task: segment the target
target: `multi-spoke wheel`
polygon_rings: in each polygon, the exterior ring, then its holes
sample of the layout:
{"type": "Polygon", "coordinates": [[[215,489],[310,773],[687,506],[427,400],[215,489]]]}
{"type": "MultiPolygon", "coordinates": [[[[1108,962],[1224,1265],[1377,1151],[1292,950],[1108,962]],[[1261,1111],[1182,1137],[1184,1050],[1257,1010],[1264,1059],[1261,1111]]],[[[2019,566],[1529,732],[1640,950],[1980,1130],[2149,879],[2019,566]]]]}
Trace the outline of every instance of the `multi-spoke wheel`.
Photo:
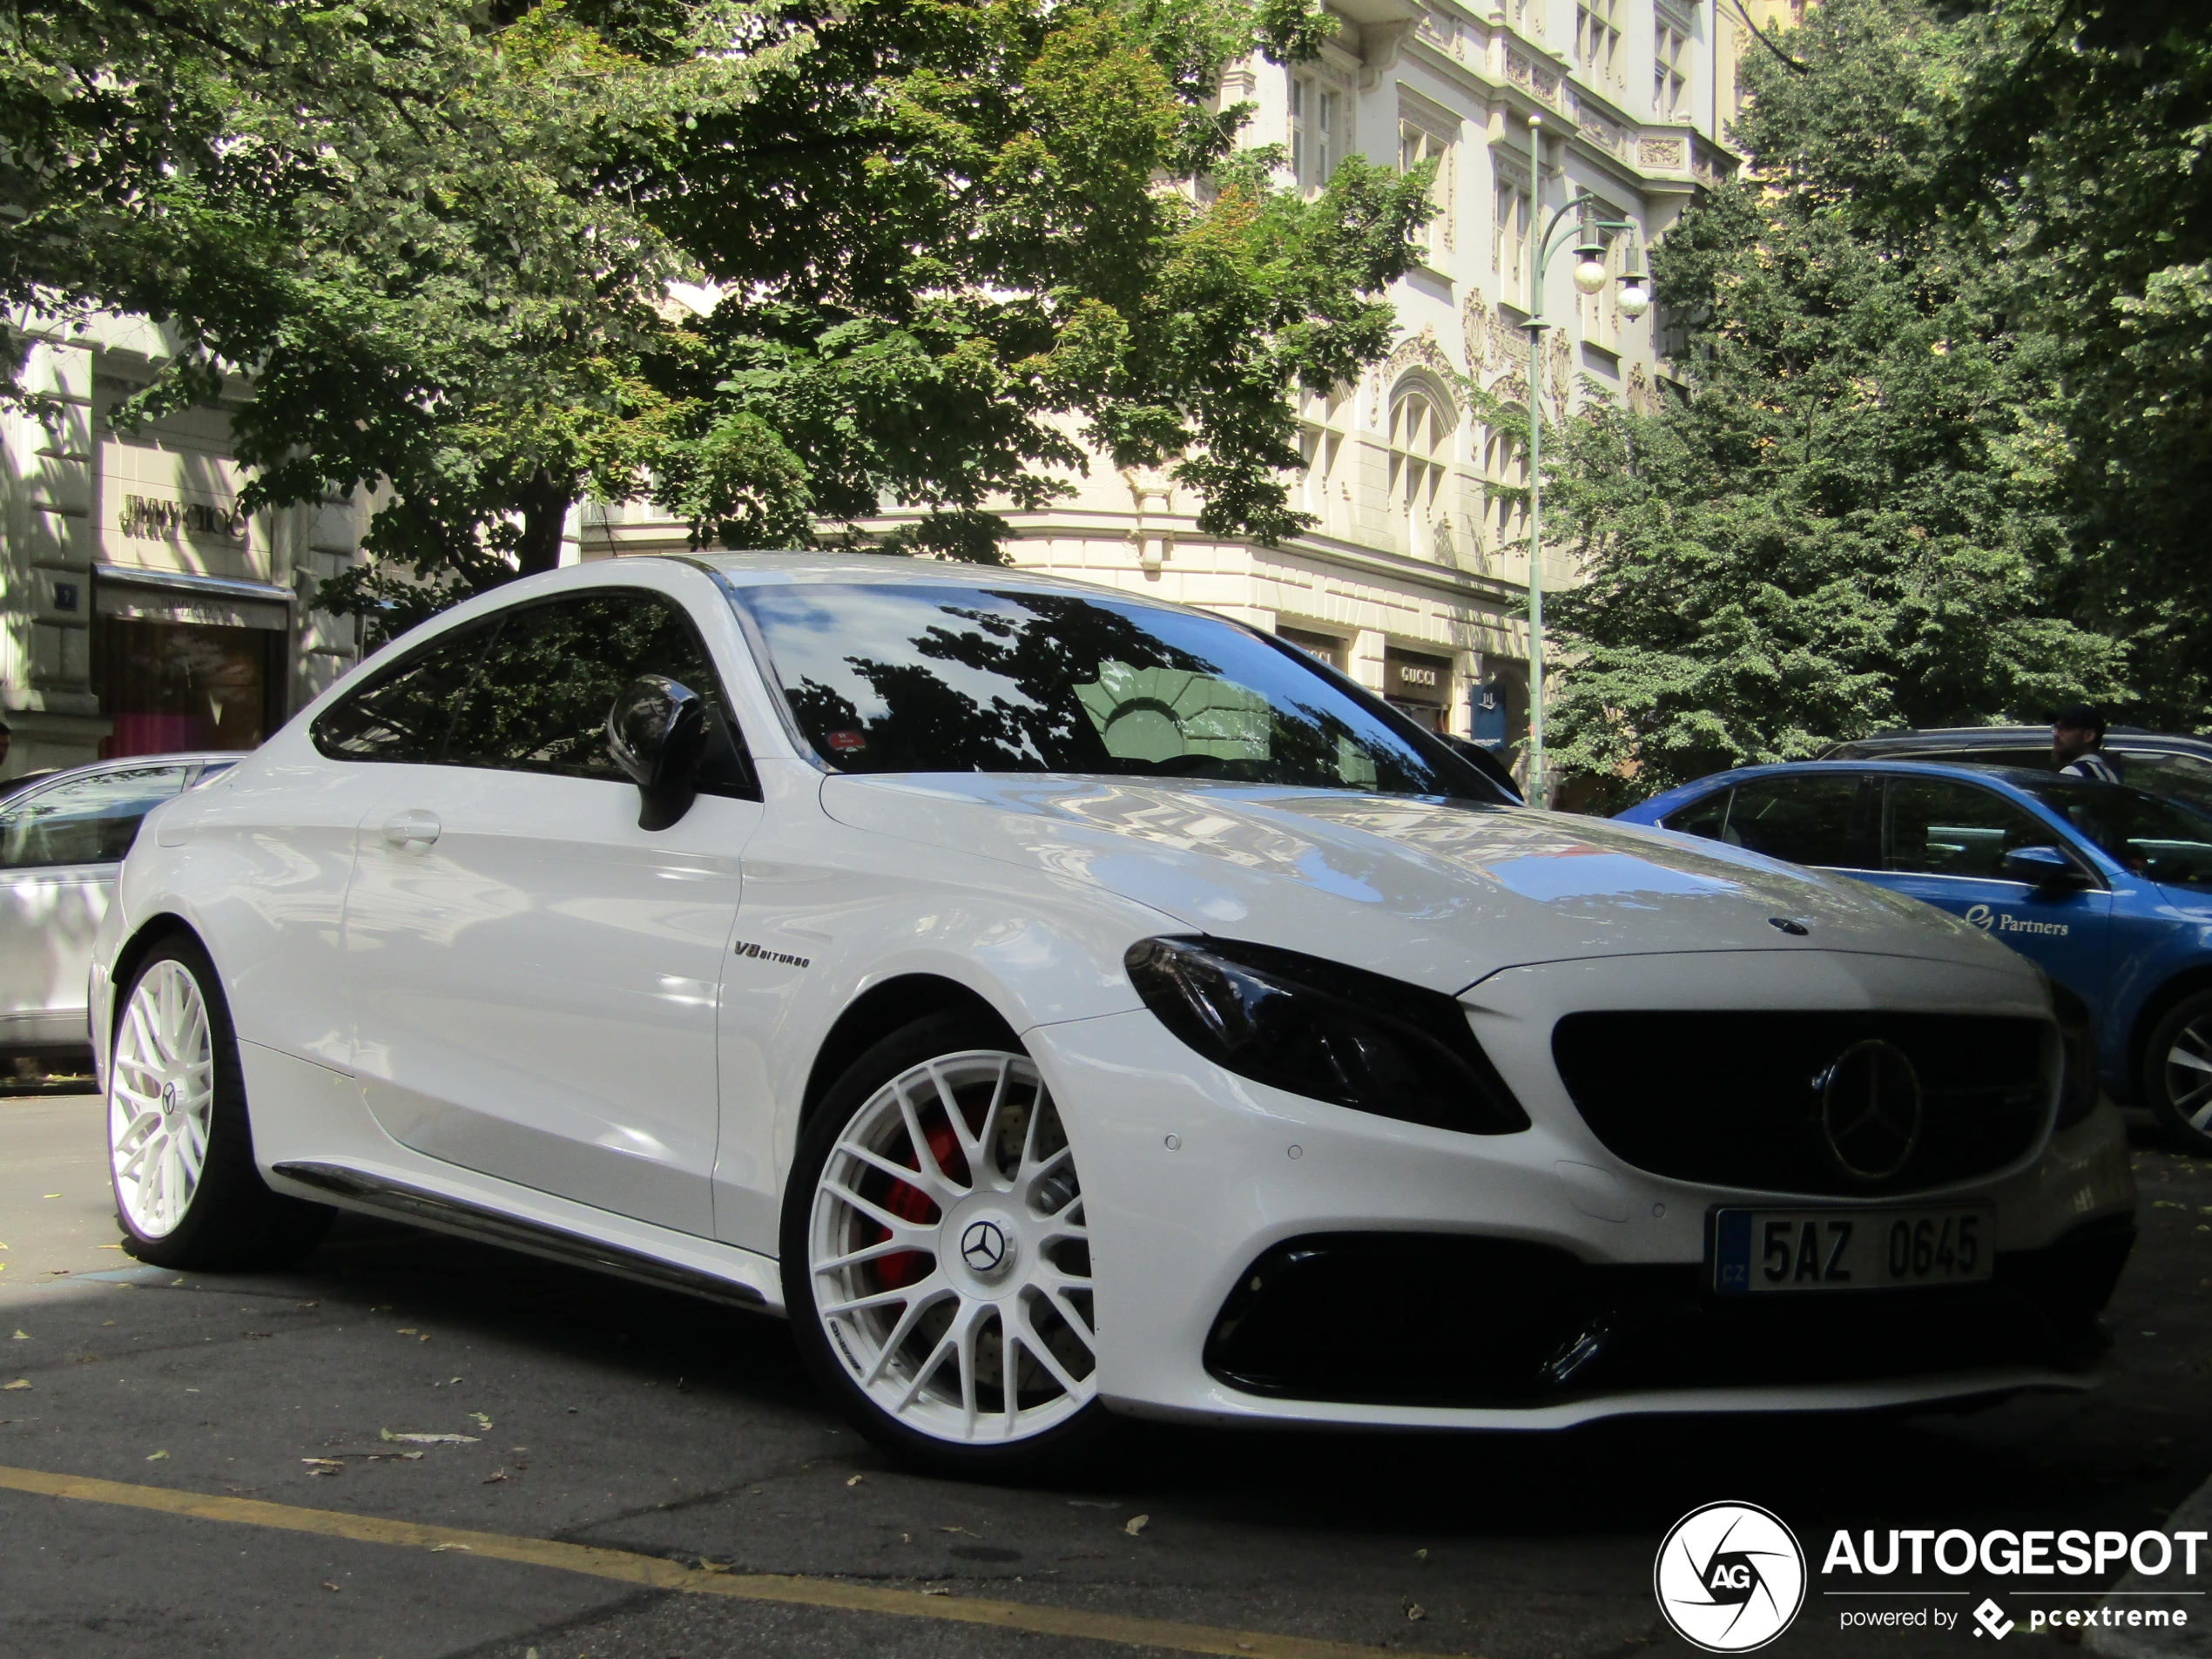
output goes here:
{"type": "Polygon", "coordinates": [[[185,1217],[200,1181],[210,1138],[215,1083],[211,1029],[205,1000],[192,974],[173,957],[149,964],[125,1005],[116,1035],[109,1095],[109,1130],[116,1195],[123,1215],[139,1238],[165,1238],[185,1217]]]}
{"type": "Polygon", "coordinates": [[[160,1265],[205,1268],[279,1265],[313,1248],[330,1224],[330,1210],[271,1192],[255,1166],[235,1037],[219,982],[203,949],[179,935],[161,943],[141,962],[118,1006],[107,1094],[109,1141],[118,1217],[132,1254],[160,1265]]]}
{"type": "Polygon", "coordinates": [[[1097,1351],[1088,1228],[1076,1161],[1057,1108],[1034,1062],[1002,1033],[957,1016],[941,1016],[907,1028],[865,1055],[831,1092],[806,1131],[786,1211],[786,1294],[812,1368],[869,1433],[893,1448],[979,1473],[1062,1453],[1097,1430],[1097,1351]]]}
{"type": "Polygon", "coordinates": [[[2186,1150],[2202,1157],[2212,1157],[2212,993],[2200,993],[2179,1002],[2153,1032],[2145,1053],[2142,1082],[2144,1099],[2171,1139],[2186,1150]]]}

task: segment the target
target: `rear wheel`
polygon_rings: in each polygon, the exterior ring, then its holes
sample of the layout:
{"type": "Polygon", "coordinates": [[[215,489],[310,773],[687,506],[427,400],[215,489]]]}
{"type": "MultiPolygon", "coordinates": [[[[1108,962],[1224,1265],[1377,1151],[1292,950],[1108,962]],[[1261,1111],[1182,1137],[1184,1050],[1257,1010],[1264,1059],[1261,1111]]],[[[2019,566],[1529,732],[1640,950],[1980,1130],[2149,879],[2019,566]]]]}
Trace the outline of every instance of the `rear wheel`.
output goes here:
{"type": "Polygon", "coordinates": [[[839,1080],[806,1128],[787,1195],[782,1235],[786,1295],[801,1350],[813,1375],[864,1433],[888,1449],[950,1473],[1001,1478],[1066,1466],[1108,1426],[1096,1395],[1096,1342],[1088,1231],[1079,1177],[1057,1109],[1032,1059],[1000,1028],[956,1014],[922,1020],[877,1044],[839,1080]]]}
{"type": "Polygon", "coordinates": [[[195,941],[179,936],[159,944],[138,967],[119,1008],[109,1072],[107,1109],[113,1189],[128,1250],[139,1259],[165,1267],[220,1269],[283,1265],[313,1250],[328,1229],[334,1212],[328,1208],[275,1194],[256,1169],[235,1034],[212,964],[195,941]]]}
{"type": "Polygon", "coordinates": [[[2144,1098],[2168,1139],[2181,1149],[2199,1157],[2212,1157],[2212,992],[2202,992],[2186,998],[2169,1011],[2152,1034],[2145,1053],[2141,1082],[2144,1098]]]}

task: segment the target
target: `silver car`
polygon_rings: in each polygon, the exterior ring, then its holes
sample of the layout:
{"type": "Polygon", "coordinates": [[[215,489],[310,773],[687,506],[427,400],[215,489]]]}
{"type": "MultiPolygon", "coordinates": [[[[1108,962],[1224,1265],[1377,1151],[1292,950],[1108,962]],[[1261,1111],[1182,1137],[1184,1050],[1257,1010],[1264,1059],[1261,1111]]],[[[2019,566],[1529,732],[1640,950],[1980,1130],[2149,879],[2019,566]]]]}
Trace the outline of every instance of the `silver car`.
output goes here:
{"type": "Polygon", "coordinates": [[[239,754],[220,752],[145,756],[64,770],[0,799],[0,1055],[17,1061],[70,1059],[89,1053],[87,986],[91,941],[113,894],[118,872],[144,817],[156,806],[237,763],[239,754]]]}

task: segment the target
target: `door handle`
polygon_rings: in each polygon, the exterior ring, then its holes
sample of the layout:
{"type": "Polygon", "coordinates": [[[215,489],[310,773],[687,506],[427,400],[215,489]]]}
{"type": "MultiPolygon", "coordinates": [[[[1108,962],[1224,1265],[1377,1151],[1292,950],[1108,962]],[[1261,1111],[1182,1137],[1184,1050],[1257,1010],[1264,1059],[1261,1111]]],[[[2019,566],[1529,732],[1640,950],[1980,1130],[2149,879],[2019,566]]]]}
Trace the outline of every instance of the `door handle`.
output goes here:
{"type": "Polygon", "coordinates": [[[415,809],[399,813],[386,821],[381,831],[385,840],[396,848],[426,847],[436,841],[442,831],[442,825],[435,814],[426,810],[415,809]]]}

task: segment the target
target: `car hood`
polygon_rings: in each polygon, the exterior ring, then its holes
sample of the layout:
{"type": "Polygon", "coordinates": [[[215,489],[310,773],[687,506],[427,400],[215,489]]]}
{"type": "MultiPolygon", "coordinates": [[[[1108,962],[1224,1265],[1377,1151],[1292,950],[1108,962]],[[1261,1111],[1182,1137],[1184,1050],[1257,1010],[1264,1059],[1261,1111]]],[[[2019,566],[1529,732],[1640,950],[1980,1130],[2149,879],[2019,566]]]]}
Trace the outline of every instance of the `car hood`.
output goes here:
{"type": "Polygon", "coordinates": [[[911,842],[965,853],[1095,885],[1170,916],[1192,930],[1324,955],[1453,993],[1503,968],[1594,956],[1682,952],[1847,950],[1991,966],[2020,960],[1970,927],[1917,902],[1843,878],[1818,875],[1726,846],[1598,819],[1521,808],[1246,786],[1006,774],[846,775],[825,779],[821,805],[834,820],[911,842]],[[1773,918],[1801,923],[1803,937],[1779,929],[1773,918]]]}

